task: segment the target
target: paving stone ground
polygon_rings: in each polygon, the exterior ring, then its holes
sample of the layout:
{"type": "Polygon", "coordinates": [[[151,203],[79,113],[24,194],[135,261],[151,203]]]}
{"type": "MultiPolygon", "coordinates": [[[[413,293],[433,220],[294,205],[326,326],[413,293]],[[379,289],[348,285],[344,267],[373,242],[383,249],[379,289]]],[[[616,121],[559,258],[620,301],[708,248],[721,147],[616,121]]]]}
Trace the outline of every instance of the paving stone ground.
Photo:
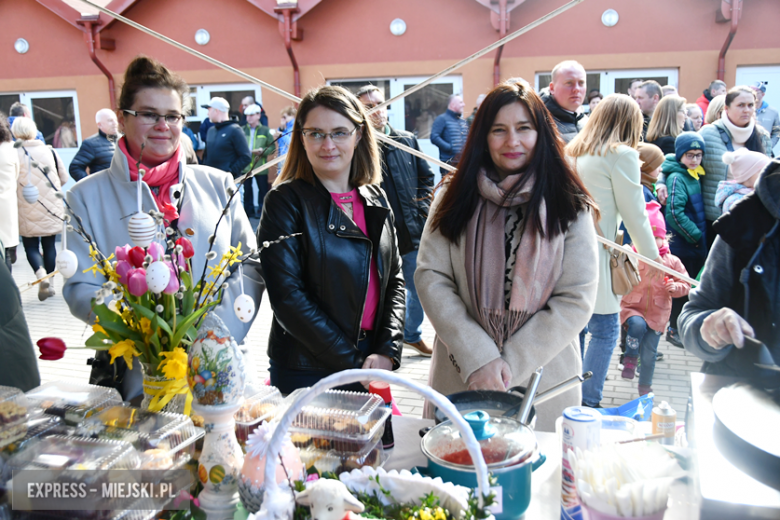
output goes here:
{"type": "MultiPolygon", "coordinates": [[[[58,274],[54,280],[56,295],[43,302],[38,300],[36,287],[22,293],[23,306],[33,342],[43,337],[53,336],[62,338],[69,347],[63,359],[56,361],[38,361],[42,381],[65,380],[77,382],[88,382],[89,370],[85,360],[93,354],[92,350],[74,348],[83,345],[85,340],[91,333],[91,329],[71,315],[61,293],[63,279],[58,274]]],[[[678,411],[684,410],[690,390],[689,373],[698,371],[701,365],[699,360],[685,351],[671,345],[662,338],[658,349],[666,358],[656,364],[653,386],[656,396],[656,403],[666,399],[678,411]]],[[[253,352],[253,362],[260,378],[268,378],[268,361],[266,349],[272,314],[269,302],[265,298],[259,307],[258,314],[246,340],[253,352]]],[[[630,382],[622,380],[617,365],[620,351],[616,347],[604,387],[604,397],[601,403],[604,407],[618,406],[638,397],[636,379],[630,382]]],[[[404,353],[399,373],[419,382],[427,383],[430,359],[419,356],[413,350],[404,353]]],[[[394,387],[393,394],[402,413],[413,416],[422,416],[422,398],[408,390],[394,387]]],[[[13,268],[13,276],[18,286],[34,281],[35,277],[20,245],[19,258],[13,268]]],[[[434,330],[427,318],[423,325],[423,339],[433,345],[434,330]]]]}

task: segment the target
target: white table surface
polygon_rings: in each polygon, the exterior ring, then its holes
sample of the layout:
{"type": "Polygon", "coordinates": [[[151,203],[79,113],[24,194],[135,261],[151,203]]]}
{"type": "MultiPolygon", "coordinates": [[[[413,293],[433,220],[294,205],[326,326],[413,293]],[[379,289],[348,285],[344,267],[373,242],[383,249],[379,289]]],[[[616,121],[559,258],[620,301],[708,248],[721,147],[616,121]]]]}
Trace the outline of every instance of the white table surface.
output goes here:
{"type": "MultiPolygon", "coordinates": [[[[560,516],[561,476],[561,465],[562,451],[557,434],[548,432],[536,432],[539,449],[548,459],[532,474],[532,498],[528,509],[522,518],[538,520],[558,520],[560,516]]],[[[388,469],[409,469],[415,466],[427,466],[427,461],[420,448],[419,429],[435,424],[432,420],[414,418],[402,416],[393,416],[393,424],[395,447],[389,451],[389,458],[383,468],[388,469]]],[[[678,480],[671,488],[669,506],[663,520],[699,520],[698,500],[694,495],[693,486],[678,480]]]]}

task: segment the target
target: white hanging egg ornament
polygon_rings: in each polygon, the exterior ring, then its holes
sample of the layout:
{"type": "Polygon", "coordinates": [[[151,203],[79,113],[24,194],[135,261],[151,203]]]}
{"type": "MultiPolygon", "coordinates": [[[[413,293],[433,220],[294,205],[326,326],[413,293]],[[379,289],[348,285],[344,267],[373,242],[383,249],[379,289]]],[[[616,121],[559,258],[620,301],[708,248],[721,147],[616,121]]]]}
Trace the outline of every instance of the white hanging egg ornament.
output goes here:
{"type": "Polygon", "coordinates": [[[154,239],[157,229],[157,225],[154,219],[151,215],[145,213],[137,212],[130,219],[128,226],[128,232],[133,243],[137,246],[144,248],[148,247],[154,239]]]}
{"type": "Polygon", "coordinates": [[[56,267],[60,273],[65,278],[70,278],[76,273],[78,266],[78,260],[76,256],[71,250],[63,249],[56,255],[56,267]]]}
{"type": "Polygon", "coordinates": [[[157,261],[150,264],[146,271],[146,280],[149,290],[156,294],[160,294],[168,285],[171,275],[169,267],[164,263],[160,261],[157,261]]]}
{"type": "Polygon", "coordinates": [[[27,202],[31,204],[35,204],[39,197],[39,191],[37,187],[29,182],[23,187],[22,193],[24,198],[27,202]]]}
{"type": "Polygon", "coordinates": [[[241,294],[236,299],[234,303],[234,311],[239,320],[245,323],[250,322],[255,312],[255,303],[251,297],[245,294],[241,294]]]}

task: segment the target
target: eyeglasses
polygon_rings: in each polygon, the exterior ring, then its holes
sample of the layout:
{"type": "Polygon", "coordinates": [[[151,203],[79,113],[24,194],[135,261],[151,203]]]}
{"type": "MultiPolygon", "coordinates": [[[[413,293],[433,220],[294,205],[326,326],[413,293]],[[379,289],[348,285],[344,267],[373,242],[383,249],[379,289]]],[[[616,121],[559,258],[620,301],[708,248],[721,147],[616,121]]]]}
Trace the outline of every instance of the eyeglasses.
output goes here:
{"type": "Polygon", "coordinates": [[[338,130],[333,132],[327,133],[314,130],[303,129],[302,132],[303,137],[309,141],[309,142],[318,144],[324,142],[326,137],[330,137],[334,143],[344,143],[357,131],[359,127],[355,127],[353,130],[348,132],[343,130],[338,130]]]}
{"type": "Polygon", "coordinates": [[[703,153],[685,153],[684,155],[686,159],[694,161],[703,159],[703,153]]]}
{"type": "Polygon", "coordinates": [[[153,112],[137,111],[127,109],[123,109],[122,112],[135,116],[141,124],[150,125],[155,125],[162,117],[169,126],[177,125],[183,116],[180,114],[175,114],[161,115],[153,112]]]}

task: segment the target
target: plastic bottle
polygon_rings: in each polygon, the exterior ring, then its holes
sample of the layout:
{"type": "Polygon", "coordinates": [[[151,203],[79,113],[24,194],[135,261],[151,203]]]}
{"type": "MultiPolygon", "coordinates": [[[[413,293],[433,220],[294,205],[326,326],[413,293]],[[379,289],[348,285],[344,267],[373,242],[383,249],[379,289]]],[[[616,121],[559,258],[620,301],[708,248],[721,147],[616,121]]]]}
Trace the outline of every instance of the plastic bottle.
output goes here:
{"type": "Polygon", "coordinates": [[[378,396],[382,399],[385,405],[391,412],[388,416],[384,426],[384,431],[382,437],[383,449],[394,448],[394,436],[392,426],[392,396],[390,386],[388,383],[378,381],[370,382],[369,388],[369,392],[378,396]]]}

